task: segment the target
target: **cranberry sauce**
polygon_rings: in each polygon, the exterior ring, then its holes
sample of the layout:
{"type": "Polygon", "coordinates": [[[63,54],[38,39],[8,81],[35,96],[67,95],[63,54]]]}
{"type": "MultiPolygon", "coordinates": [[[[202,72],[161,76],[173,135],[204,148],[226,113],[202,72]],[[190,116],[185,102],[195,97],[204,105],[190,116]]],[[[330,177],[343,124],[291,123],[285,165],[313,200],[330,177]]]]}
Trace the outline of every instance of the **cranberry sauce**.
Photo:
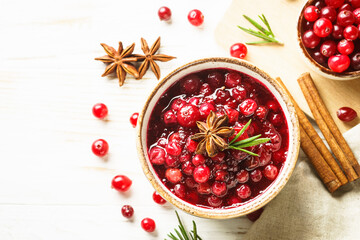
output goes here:
{"type": "Polygon", "coordinates": [[[269,90],[260,82],[246,74],[228,69],[219,68],[205,70],[188,75],[174,84],[160,97],[151,114],[147,134],[147,142],[149,158],[158,176],[170,191],[180,198],[195,205],[210,208],[216,208],[233,207],[246,202],[260,194],[273,182],[285,161],[288,149],[288,127],[281,106],[269,90]],[[189,138],[198,131],[195,121],[205,121],[211,110],[218,115],[228,114],[229,120],[229,126],[233,127],[236,134],[252,118],[252,123],[239,139],[243,139],[259,134],[272,140],[268,142],[248,149],[259,155],[259,158],[237,150],[226,150],[211,158],[206,155],[195,155],[197,143],[189,138]]]}

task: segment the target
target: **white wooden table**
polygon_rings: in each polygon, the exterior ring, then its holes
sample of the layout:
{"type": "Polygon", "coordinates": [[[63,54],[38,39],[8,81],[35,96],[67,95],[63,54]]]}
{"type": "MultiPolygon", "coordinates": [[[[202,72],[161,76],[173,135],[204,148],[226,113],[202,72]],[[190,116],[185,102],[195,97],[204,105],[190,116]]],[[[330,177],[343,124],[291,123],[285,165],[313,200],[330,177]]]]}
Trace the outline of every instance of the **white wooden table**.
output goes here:
{"type": "MultiPolygon", "coordinates": [[[[117,47],[118,41],[123,41],[124,47],[136,41],[136,52],[140,53],[140,37],[144,37],[151,44],[159,36],[163,37],[160,52],[178,57],[176,60],[160,64],[162,77],[176,67],[195,59],[212,56],[228,56],[229,53],[216,45],[213,36],[215,27],[231,1],[202,0],[164,1],[157,0],[127,1],[122,0],[114,1],[107,0],[99,1],[75,0],[47,1],[43,0],[23,1],[0,0],[0,160],[0,239],[77,239],[162,239],[178,224],[171,204],[160,206],[152,201],[153,189],[143,174],[136,154],[134,130],[129,123],[129,115],[140,110],[148,93],[158,83],[150,70],[142,81],[128,77],[124,86],[119,89],[117,79],[113,76],[106,78],[100,77],[105,68],[105,64],[92,60],[105,54],[100,46],[101,42],[117,47]],[[118,174],[125,174],[133,180],[131,191],[125,194],[120,194],[110,188],[111,179],[118,174]],[[106,161],[93,155],[90,148],[92,142],[99,137],[109,141],[110,152],[106,161]],[[200,9],[205,14],[205,25],[201,28],[192,27],[187,20],[187,13],[194,8],[200,9]],[[92,105],[103,101],[109,108],[108,122],[93,118],[91,112],[92,105]],[[169,6],[173,13],[172,24],[160,22],[156,11],[163,5],[169,6]],[[157,229],[152,235],[140,229],[140,220],[145,217],[151,217],[156,221],[157,229]],[[122,217],[120,209],[125,204],[131,204],[135,210],[135,218],[131,222],[122,217]]],[[[202,239],[240,239],[252,223],[245,218],[221,221],[200,219],[181,212],[182,219],[190,226],[191,220],[196,219],[202,239]]]]}

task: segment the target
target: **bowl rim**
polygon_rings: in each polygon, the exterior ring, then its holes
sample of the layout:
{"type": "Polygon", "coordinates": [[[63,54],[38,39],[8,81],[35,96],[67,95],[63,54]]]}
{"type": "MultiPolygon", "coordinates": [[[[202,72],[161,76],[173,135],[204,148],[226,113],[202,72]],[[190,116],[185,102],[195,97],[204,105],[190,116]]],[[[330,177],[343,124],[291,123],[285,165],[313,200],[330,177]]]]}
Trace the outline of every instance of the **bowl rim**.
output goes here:
{"type": "Polygon", "coordinates": [[[297,24],[297,38],[298,44],[301,50],[301,51],[305,57],[310,63],[312,66],[319,70],[324,74],[330,75],[333,79],[337,79],[350,80],[360,77],[360,70],[356,71],[338,73],[333,71],[332,70],[325,67],[315,61],[308,52],[303,44],[302,39],[302,23],[304,19],[304,15],[303,13],[306,7],[307,7],[313,3],[318,0],[308,0],[303,7],[300,12],[297,24]]]}
{"type": "MultiPolygon", "coordinates": [[[[296,165],[298,157],[300,145],[300,134],[298,118],[294,107],[289,97],[286,92],[280,84],[266,73],[247,61],[233,58],[217,57],[212,58],[205,58],[193,61],[183,65],[171,72],[160,81],[152,91],[147,99],[141,112],[139,115],[137,129],[137,150],[141,165],[144,173],[157,192],[166,200],[178,208],[186,212],[199,217],[217,219],[227,219],[242,216],[258,210],[272,200],[283,188],[288,181],[296,165]],[[189,203],[185,204],[183,200],[179,199],[171,194],[164,184],[160,183],[157,178],[151,170],[152,166],[146,161],[147,149],[143,149],[143,138],[142,131],[144,127],[148,127],[147,122],[144,122],[144,116],[151,101],[161,87],[169,80],[170,80],[180,72],[190,67],[209,62],[217,62],[228,63],[242,66],[259,75],[272,85],[279,94],[287,109],[282,111],[288,111],[289,117],[286,118],[288,124],[292,125],[293,132],[288,133],[292,135],[293,143],[289,142],[289,148],[292,143],[292,154],[287,156],[286,162],[288,166],[287,171],[281,178],[277,177],[278,185],[270,185],[271,189],[267,188],[266,192],[267,196],[258,201],[257,197],[248,201],[249,204],[240,205],[240,206],[226,209],[219,209],[203,208],[189,203]],[[242,211],[239,210],[241,206],[246,206],[248,207],[242,207],[242,211]]],[[[261,194],[257,196],[265,196],[261,194]]],[[[167,90],[165,89],[162,93],[167,90]]]]}

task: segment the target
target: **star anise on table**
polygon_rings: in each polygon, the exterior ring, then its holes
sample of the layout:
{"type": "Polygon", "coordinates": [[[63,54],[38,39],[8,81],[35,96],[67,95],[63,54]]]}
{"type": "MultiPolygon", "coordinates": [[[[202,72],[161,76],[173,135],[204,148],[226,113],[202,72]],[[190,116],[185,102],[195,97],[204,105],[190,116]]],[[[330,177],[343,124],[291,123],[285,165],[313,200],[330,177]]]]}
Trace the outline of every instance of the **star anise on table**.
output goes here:
{"type": "Polygon", "coordinates": [[[158,37],[158,38],[153,44],[150,49],[149,47],[146,40],[143,38],[141,38],[141,48],[144,53],[144,55],[133,55],[138,58],[138,61],[143,61],[140,66],[139,69],[139,78],[142,78],[150,66],[153,72],[157,78],[158,80],[160,77],[160,69],[158,65],[155,61],[159,61],[164,62],[174,59],[175,57],[163,54],[156,54],[160,47],[160,37],[158,37]]]}
{"type": "Polygon", "coordinates": [[[115,71],[117,76],[119,80],[119,84],[121,87],[124,83],[127,73],[132,74],[135,78],[139,78],[139,73],[135,67],[130,63],[135,62],[139,59],[132,54],[134,50],[135,43],[129,46],[125,49],[123,49],[122,42],[119,42],[119,46],[118,51],[111,47],[103,43],[101,45],[104,49],[107,55],[94,59],[110,64],[106,68],[104,74],[103,72],[102,77],[106,76],[115,71]]]}
{"type": "Polygon", "coordinates": [[[200,132],[193,135],[191,139],[199,142],[196,150],[196,154],[203,154],[207,153],[209,157],[215,156],[218,152],[223,151],[229,147],[228,143],[223,139],[234,135],[234,129],[225,125],[229,124],[228,123],[228,117],[226,114],[218,117],[212,110],[207,118],[206,123],[201,121],[197,121],[197,127],[199,128],[200,132]]]}

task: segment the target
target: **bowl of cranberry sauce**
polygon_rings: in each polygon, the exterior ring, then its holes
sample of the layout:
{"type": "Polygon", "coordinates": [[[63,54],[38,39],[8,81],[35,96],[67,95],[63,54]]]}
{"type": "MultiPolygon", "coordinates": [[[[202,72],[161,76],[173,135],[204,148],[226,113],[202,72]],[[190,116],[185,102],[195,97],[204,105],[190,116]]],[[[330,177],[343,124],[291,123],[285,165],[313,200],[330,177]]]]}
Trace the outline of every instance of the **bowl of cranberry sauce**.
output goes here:
{"type": "Polygon", "coordinates": [[[360,0],[309,0],[305,5],[301,11],[297,26],[298,36],[298,41],[302,54],[305,58],[306,63],[315,71],[321,75],[334,80],[352,80],[360,77],[360,0]]]}
{"type": "Polygon", "coordinates": [[[150,95],[139,118],[137,144],[141,164],[145,174],[158,193],[169,202],[188,213],[201,217],[222,219],[246,215],[262,207],[277,195],[287,182],[296,164],[299,148],[299,127],[294,107],[283,89],[267,74],[246,61],[229,58],[208,58],[195,61],[178,68],[163,79],[150,95]]]}

